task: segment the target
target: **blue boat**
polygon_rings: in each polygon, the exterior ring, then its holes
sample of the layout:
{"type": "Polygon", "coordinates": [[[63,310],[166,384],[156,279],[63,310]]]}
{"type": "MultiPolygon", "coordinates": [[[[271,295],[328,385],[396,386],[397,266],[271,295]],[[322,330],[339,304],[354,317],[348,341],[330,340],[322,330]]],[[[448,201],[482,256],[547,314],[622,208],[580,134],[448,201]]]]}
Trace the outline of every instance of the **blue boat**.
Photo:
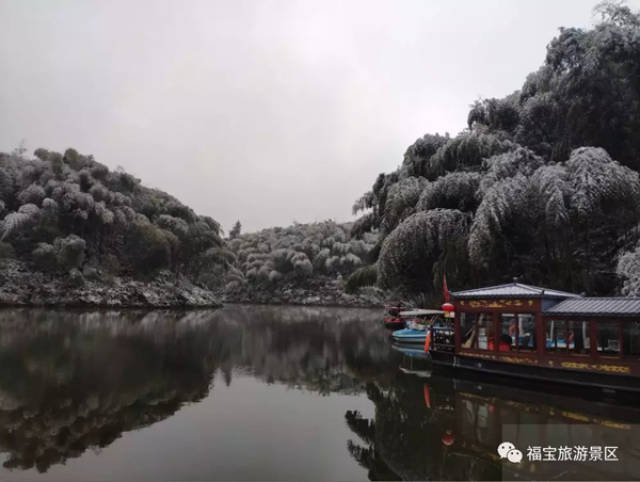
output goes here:
{"type": "Polygon", "coordinates": [[[426,337],[427,330],[419,330],[408,328],[406,329],[398,330],[393,332],[391,336],[394,341],[400,343],[420,343],[424,344],[426,337]]]}
{"type": "Polygon", "coordinates": [[[407,319],[407,328],[399,330],[393,332],[391,336],[394,342],[401,343],[425,343],[427,331],[430,325],[436,320],[442,317],[444,312],[440,310],[418,309],[399,313],[402,318],[407,319]]]}

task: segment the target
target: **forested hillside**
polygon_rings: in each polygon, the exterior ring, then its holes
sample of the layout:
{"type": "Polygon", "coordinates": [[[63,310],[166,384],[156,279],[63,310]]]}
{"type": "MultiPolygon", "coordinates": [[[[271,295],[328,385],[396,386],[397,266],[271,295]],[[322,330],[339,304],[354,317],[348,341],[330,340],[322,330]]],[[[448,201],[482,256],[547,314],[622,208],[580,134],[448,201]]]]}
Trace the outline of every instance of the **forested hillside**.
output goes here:
{"type": "MultiPolygon", "coordinates": [[[[104,165],[70,148],[63,154],[37,148],[34,158],[27,158],[19,149],[10,154],[0,154],[0,254],[3,265],[2,300],[11,303],[50,303],[74,290],[78,301],[91,304],[136,304],[157,303],[179,304],[181,298],[192,296],[196,288],[202,289],[207,303],[214,299],[206,291],[221,288],[228,263],[232,256],[225,247],[218,223],[208,216],[200,216],[171,196],[159,190],[143,186],[138,179],[123,171],[111,171],[104,165]],[[90,292],[91,283],[102,288],[112,286],[115,290],[90,292]],[[119,284],[123,280],[140,281],[136,286],[119,284]],[[162,289],[152,282],[162,278],[162,289]],[[182,292],[171,291],[172,286],[181,288],[182,292]]],[[[72,295],[64,302],[75,302],[72,295]]]]}
{"type": "Polygon", "coordinates": [[[52,302],[63,296],[68,303],[79,297],[91,304],[180,303],[197,291],[223,290],[231,301],[338,304],[378,303],[385,294],[429,302],[438,298],[445,273],[452,290],[501,282],[518,275],[522,281],[593,295],[640,293],[640,14],[619,3],[600,3],[595,10],[601,21],[592,29],[565,28],[549,43],[544,64],[526,78],[522,87],[506,97],[478,100],[470,108],[466,129],[454,137],[427,133],[407,149],[397,170],[379,175],[370,190],[357,200],[352,210],[362,216],[353,224],[320,223],[300,224],[242,235],[239,222],[224,242],[218,224],[208,216],[200,216],[168,194],[145,187],[130,174],[110,169],[70,148],[63,154],[38,149],[32,159],[19,152],[0,154],[0,257],[3,263],[0,301],[27,303],[52,302]],[[150,293],[143,290],[159,283],[165,288],[150,293]],[[113,288],[95,293],[96,286],[113,288]]]}
{"type": "Polygon", "coordinates": [[[359,239],[350,239],[351,224],[337,224],[331,220],[319,223],[303,224],[265,229],[256,233],[239,235],[239,229],[232,230],[233,236],[227,243],[236,258],[236,266],[230,269],[227,278],[226,296],[228,300],[268,303],[345,304],[368,304],[381,302],[381,293],[377,289],[360,290],[359,296],[355,296],[348,280],[354,272],[369,278],[368,285],[375,285],[375,270],[360,268],[371,264],[370,251],[376,247],[378,235],[374,233],[366,233],[359,239]]]}
{"type": "Polygon", "coordinates": [[[640,67],[640,15],[621,4],[602,3],[594,11],[602,20],[591,30],[565,28],[549,43],[544,65],[529,75],[520,89],[505,97],[475,101],[468,115],[468,128],[455,137],[427,133],[408,148],[400,166],[393,172],[380,174],[371,189],[354,204],[354,212],[364,212],[351,230],[355,240],[371,232],[379,234],[379,250],[373,251],[380,286],[410,294],[438,298],[444,273],[451,288],[457,289],[505,281],[519,275],[523,281],[590,294],[640,293],[640,250],[639,241],[640,205],[640,67]]]}

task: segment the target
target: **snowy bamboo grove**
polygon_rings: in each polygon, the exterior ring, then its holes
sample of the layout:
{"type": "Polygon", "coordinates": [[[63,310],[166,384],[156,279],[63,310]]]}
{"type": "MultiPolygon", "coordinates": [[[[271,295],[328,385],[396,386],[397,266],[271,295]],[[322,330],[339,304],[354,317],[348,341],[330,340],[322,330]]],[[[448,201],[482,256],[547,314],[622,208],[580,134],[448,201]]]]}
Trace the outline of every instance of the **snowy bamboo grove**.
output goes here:
{"type": "Polygon", "coordinates": [[[397,171],[379,175],[372,188],[355,203],[354,212],[364,212],[353,228],[353,236],[378,231],[381,244],[376,263],[378,284],[385,288],[429,297],[438,294],[443,274],[456,289],[520,277],[529,282],[593,294],[640,294],[640,252],[638,230],[640,219],[640,137],[636,136],[640,125],[640,16],[623,5],[604,3],[595,8],[603,20],[591,30],[566,28],[548,45],[546,60],[539,70],[529,75],[521,89],[502,99],[487,99],[474,103],[468,117],[468,128],[456,137],[427,134],[408,148],[397,171]]]}
{"type": "Polygon", "coordinates": [[[70,149],[62,155],[39,148],[30,159],[20,150],[0,156],[1,259],[18,259],[17,270],[31,269],[70,277],[81,285],[85,279],[119,276],[147,277],[160,271],[211,289],[249,292],[257,288],[276,291],[286,285],[305,286],[313,292],[322,282],[349,293],[375,286],[399,295],[431,299],[438,295],[444,274],[456,289],[521,277],[523,281],[589,294],[640,294],[640,135],[640,14],[619,3],[602,3],[594,10],[601,20],[593,29],[564,28],[548,45],[544,65],[528,76],[520,89],[505,97],[475,101],[467,117],[468,127],[456,136],[426,134],[407,149],[397,170],[379,175],[370,190],[357,200],[352,210],[362,216],[353,224],[339,224],[331,221],[264,230],[258,233],[242,234],[239,222],[225,241],[217,223],[210,217],[200,216],[168,194],[142,186],[138,180],[123,172],[112,172],[92,158],[70,149]]]}
{"type": "Polygon", "coordinates": [[[443,274],[456,289],[521,277],[524,281],[590,294],[640,294],[640,180],[637,172],[640,167],[640,29],[640,16],[623,5],[604,3],[595,8],[602,20],[591,30],[565,28],[549,43],[544,64],[526,79],[521,89],[503,98],[478,100],[469,109],[468,128],[456,136],[427,134],[409,146],[399,167],[393,172],[379,174],[372,187],[354,203],[353,212],[363,214],[351,227],[333,224],[297,225],[233,237],[231,248],[239,258],[227,286],[271,286],[275,291],[285,279],[302,281],[321,276],[345,277],[348,291],[375,284],[391,293],[428,300],[439,295],[443,274]]]}

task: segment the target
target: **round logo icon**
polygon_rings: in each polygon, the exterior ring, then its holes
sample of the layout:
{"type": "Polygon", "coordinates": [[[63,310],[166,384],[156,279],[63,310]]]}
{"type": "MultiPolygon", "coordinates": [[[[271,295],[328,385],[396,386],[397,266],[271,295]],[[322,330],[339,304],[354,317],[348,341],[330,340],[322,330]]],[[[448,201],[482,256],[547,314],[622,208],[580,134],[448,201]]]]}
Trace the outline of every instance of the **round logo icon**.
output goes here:
{"type": "Polygon", "coordinates": [[[508,460],[513,463],[519,463],[522,461],[523,455],[521,451],[516,449],[515,449],[508,451],[507,458],[508,460]]]}
{"type": "Polygon", "coordinates": [[[515,445],[510,442],[503,442],[498,446],[497,451],[497,452],[502,460],[502,458],[507,458],[509,452],[515,449],[515,445]]]}

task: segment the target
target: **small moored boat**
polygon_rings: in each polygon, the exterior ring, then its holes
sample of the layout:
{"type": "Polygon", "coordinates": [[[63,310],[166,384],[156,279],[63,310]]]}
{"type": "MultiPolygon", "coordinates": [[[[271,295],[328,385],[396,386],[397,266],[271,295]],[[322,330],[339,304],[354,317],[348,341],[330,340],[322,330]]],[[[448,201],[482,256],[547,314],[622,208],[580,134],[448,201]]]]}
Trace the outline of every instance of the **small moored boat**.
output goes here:
{"type": "Polygon", "coordinates": [[[400,313],[400,317],[407,320],[407,328],[399,330],[393,332],[391,336],[394,341],[398,343],[423,343],[424,345],[428,329],[434,322],[443,318],[444,312],[440,310],[422,309],[406,311],[400,313]]]}
{"type": "Polygon", "coordinates": [[[404,303],[400,302],[393,302],[389,305],[385,306],[385,310],[386,314],[384,320],[384,324],[387,329],[398,330],[406,327],[406,319],[401,317],[400,314],[403,310],[407,310],[408,308],[404,303]]]}

